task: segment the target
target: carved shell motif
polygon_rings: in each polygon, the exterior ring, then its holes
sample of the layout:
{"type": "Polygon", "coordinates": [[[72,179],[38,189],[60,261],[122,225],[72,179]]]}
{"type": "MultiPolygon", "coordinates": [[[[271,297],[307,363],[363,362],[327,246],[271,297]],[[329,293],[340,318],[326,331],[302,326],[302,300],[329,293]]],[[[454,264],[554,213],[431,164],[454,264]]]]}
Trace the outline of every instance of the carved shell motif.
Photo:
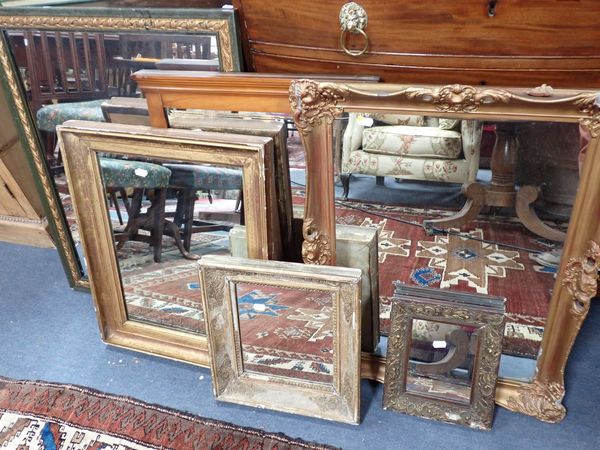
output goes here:
{"type": "Polygon", "coordinates": [[[586,314],[589,308],[590,302],[597,292],[598,284],[598,272],[600,265],[600,245],[590,240],[588,249],[582,257],[571,258],[567,265],[562,283],[566,288],[573,299],[570,310],[575,316],[582,316],[586,314]]]}
{"type": "Polygon", "coordinates": [[[442,88],[409,88],[405,91],[405,95],[410,99],[416,99],[425,102],[429,102],[433,103],[436,109],[443,112],[474,112],[483,104],[490,104],[500,102],[506,103],[510,101],[512,94],[508,91],[496,89],[487,89],[481,90],[471,86],[465,85],[455,84],[441,87],[442,88]]]}
{"type": "Polygon", "coordinates": [[[342,113],[342,109],[338,106],[338,102],[347,100],[348,89],[344,86],[340,86],[330,83],[321,83],[311,80],[298,80],[291,83],[289,91],[290,102],[294,116],[294,120],[298,129],[301,133],[306,135],[311,131],[312,127],[321,123],[324,118],[329,124],[342,113]]]}

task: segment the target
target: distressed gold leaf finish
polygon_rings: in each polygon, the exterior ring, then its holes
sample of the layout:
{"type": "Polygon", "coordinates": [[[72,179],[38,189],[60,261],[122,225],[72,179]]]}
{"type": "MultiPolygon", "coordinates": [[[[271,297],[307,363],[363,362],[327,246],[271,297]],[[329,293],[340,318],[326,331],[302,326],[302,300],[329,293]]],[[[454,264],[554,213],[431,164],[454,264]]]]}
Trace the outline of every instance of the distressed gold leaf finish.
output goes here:
{"type": "Polygon", "coordinates": [[[505,90],[493,89],[480,89],[466,85],[455,84],[441,87],[442,88],[409,88],[405,90],[404,95],[409,99],[422,101],[427,103],[432,102],[438,111],[445,112],[472,112],[477,111],[482,104],[491,104],[501,102],[508,103],[511,98],[511,93],[505,90]]]}
{"type": "Polygon", "coordinates": [[[302,258],[305,263],[310,264],[325,265],[331,259],[332,255],[330,242],[330,238],[325,234],[319,231],[314,225],[314,221],[308,217],[304,222],[303,227],[303,236],[304,240],[302,246],[302,258]]]}
{"type": "Polygon", "coordinates": [[[581,119],[580,120],[581,125],[588,128],[592,137],[596,137],[600,136],[600,94],[595,93],[581,96],[574,101],[574,104],[579,108],[580,112],[589,116],[581,119]]]}

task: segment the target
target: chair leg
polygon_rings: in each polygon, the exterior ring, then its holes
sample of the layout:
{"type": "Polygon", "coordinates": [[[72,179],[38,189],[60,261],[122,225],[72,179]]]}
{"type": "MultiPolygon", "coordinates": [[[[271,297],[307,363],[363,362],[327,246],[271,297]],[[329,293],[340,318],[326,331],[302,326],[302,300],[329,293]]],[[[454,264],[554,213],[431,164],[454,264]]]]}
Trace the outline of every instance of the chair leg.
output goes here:
{"type": "Polygon", "coordinates": [[[185,218],[184,222],[183,243],[185,250],[189,252],[191,247],[191,240],[194,218],[194,212],[196,192],[194,190],[186,189],[184,192],[184,196],[185,218]]]}
{"type": "Polygon", "coordinates": [[[154,203],[152,206],[153,212],[153,222],[151,236],[154,254],[154,261],[158,263],[161,262],[162,244],[162,238],[164,230],[166,194],[166,189],[156,189],[154,203]]]}
{"type": "Polygon", "coordinates": [[[384,186],[385,184],[385,177],[383,176],[376,176],[376,185],[380,186],[384,186]]]}
{"type": "Polygon", "coordinates": [[[347,200],[348,199],[349,191],[350,180],[351,174],[347,173],[341,173],[340,176],[343,188],[343,192],[342,196],[343,200],[347,200]]]}
{"type": "Polygon", "coordinates": [[[123,221],[118,201],[115,190],[111,189],[109,193],[110,199],[112,204],[115,209],[119,222],[120,225],[123,225],[123,221]]]}

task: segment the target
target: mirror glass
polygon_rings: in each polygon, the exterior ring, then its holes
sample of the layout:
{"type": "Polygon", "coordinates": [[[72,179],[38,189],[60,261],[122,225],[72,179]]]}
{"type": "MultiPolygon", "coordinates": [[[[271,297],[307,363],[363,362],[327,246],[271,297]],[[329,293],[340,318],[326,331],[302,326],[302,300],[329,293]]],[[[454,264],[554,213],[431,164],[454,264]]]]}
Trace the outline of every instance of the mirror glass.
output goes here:
{"type": "Polygon", "coordinates": [[[586,138],[580,131],[578,124],[457,120],[433,117],[348,113],[342,120],[342,144],[333,143],[338,181],[336,187],[336,223],[376,228],[379,234],[378,255],[381,341],[376,353],[385,355],[394,280],[411,285],[506,297],[506,325],[500,371],[500,377],[529,380],[533,377],[561,256],[562,248],[579,180],[579,168],[584,156],[586,138]]]}
{"type": "Polygon", "coordinates": [[[219,51],[216,35],[199,32],[195,34],[139,31],[135,32],[85,32],[73,30],[13,29],[3,31],[19,73],[35,124],[40,133],[41,143],[48,164],[76,247],[79,253],[79,236],[67,181],[63,169],[62,157],[56,143],[56,127],[71,119],[106,121],[101,105],[106,100],[112,98],[131,98],[142,97],[135,84],[130,77],[133,72],[142,69],[157,69],[219,71],[219,51]]]}
{"type": "Polygon", "coordinates": [[[276,287],[263,284],[237,283],[235,287],[235,295],[239,324],[239,331],[244,371],[258,374],[328,383],[333,383],[334,351],[333,326],[333,293],[324,291],[276,287]]]}
{"type": "Polygon", "coordinates": [[[471,327],[420,319],[412,319],[411,341],[409,348],[409,361],[406,379],[406,391],[412,394],[441,399],[463,404],[470,404],[475,356],[478,344],[478,328],[471,327]]]}
{"type": "Polygon", "coordinates": [[[197,260],[206,254],[229,254],[228,232],[234,225],[242,223],[244,219],[242,194],[243,178],[241,168],[237,168],[152,159],[125,159],[103,154],[99,160],[121,278],[127,314],[130,320],[145,322],[191,333],[205,334],[204,316],[202,309],[197,260]]]}

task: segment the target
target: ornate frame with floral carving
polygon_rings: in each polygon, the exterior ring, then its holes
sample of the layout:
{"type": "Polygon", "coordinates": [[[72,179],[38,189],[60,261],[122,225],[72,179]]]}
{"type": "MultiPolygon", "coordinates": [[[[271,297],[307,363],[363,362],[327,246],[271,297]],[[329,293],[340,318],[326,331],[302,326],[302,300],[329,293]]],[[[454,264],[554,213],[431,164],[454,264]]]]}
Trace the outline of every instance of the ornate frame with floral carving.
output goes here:
{"type": "MultiPolygon", "coordinates": [[[[411,86],[388,84],[338,84],[298,79],[290,85],[290,101],[307,156],[307,194],[305,211],[303,252],[305,263],[335,264],[335,218],[333,180],[333,159],[331,142],[332,120],[345,112],[378,112],[489,120],[575,122],[590,133],[590,139],[556,283],[553,292],[535,376],[531,383],[500,379],[496,391],[496,402],[503,407],[537,417],[546,422],[559,422],[567,413],[562,403],[564,395],[564,371],[572,345],[587,314],[589,303],[597,291],[600,259],[600,185],[597,181],[600,177],[600,91],[555,90],[545,85],[532,90],[479,87],[460,85],[434,86],[411,86]]],[[[363,354],[363,376],[384,380],[385,359],[363,354]]]]}
{"type": "Polygon", "coordinates": [[[493,417],[495,387],[500,359],[504,326],[504,299],[472,294],[465,294],[428,288],[396,285],[391,314],[392,327],[388,344],[387,366],[383,404],[385,409],[389,409],[445,422],[456,423],[479,429],[491,429],[493,417]],[[412,332],[413,319],[423,320],[472,327],[479,330],[474,352],[470,400],[468,404],[462,404],[444,399],[413,394],[406,389],[412,332]]]}
{"type": "MultiPolygon", "coordinates": [[[[192,10],[180,9],[158,9],[62,8],[58,7],[46,8],[0,8],[0,27],[2,31],[10,29],[40,29],[47,30],[133,32],[173,32],[195,34],[216,34],[219,48],[221,69],[225,71],[241,71],[241,56],[235,12],[231,10],[203,9],[192,10]]],[[[33,172],[36,174],[40,193],[44,201],[47,217],[69,281],[72,286],[80,288],[89,288],[89,282],[84,274],[79,256],[72,240],[67,222],[43,153],[34,119],[30,112],[19,75],[14,63],[8,43],[3,34],[0,38],[0,70],[12,99],[12,106],[17,115],[22,138],[33,172]]]]}
{"type": "Polygon", "coordinates": [[[208,365],[207,336],[175,330],[162,326],[128,319],[121,278],[98,160],[98,153],[187,162],[194,164],[213,164],[242,169],[243,180],[244,208],[245,222],[249,231],[248,254],[251,258],[267,259],[275,230],[271,233],[267,214],[277,206],[267,195],[269,183],[273,184],[274,180],[266,175],[273,169],[273,142],[270,138],[174,129],[155,129],[151,127],[80,121],[69,121],[58,128],[59,143],[63,150],[66,174],[72,187],[73,204],[81,231],[82,243],[87,256],[90,283],[101,336],[106,343],[204,366],[208,365]]]}
{"type": "Polygon", "coordinates": [[[360,421],[360,311],[361,269],[323,267],[273,261],[260,261],[214,255],[207,255],[200,262],[202,294],[209,342],[209,349],[214,395],[220,400],[355,424],[360,421]],[[303,290],[320,291],[332,296],[333,302],[332,320],[333,340],[333,377],[332,384],[265,374],[255,374],[244,370],[239,330],[236,325],[238,316],[235,285],[240,282],[303,290]]]}

